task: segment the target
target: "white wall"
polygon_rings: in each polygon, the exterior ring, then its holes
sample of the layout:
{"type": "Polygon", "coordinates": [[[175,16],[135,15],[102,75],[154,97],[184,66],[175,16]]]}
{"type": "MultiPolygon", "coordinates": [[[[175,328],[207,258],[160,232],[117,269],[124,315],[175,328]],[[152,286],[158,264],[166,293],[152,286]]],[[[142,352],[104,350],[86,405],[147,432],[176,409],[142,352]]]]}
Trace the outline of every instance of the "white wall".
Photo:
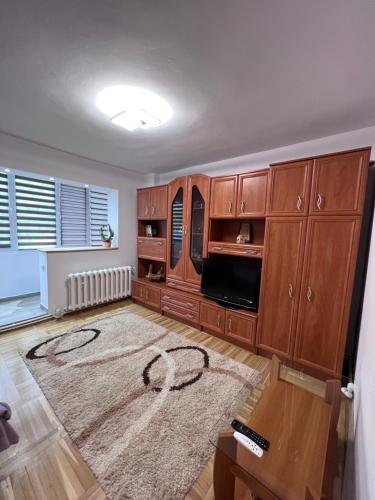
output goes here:
{"type": "Polygon", "coordinates": [[[353,442],[349,442],[347,464],[345,474],[345,500],[369,500],[375,498],[375,306],[375,223],[372,232],[362,315],[355,378],[355,390],[353,414],[351,418],[351,427],[353,442]]]}
{"type": "Polygon", "coordinates": [[[274,163],[335,152],[338,151],[359,148],[368,146],[372,146],[372,159],[375,159],[375,126],[340,134],[334,135],[310,141],[295,144],[275,149],[201,165],[197,166],[191,166],[181,170],[156,175],[155,180],[156,184],[164,184],[177,177],[194,173],[203,173],[212,176],[246,172],[267,167],[272,163],[274,163]]]}
{"type": "Polygon", "coordinates": [[[0,299],[38,292],[39,288],[38,253],[36,250],[25,250],[19,251],[7,249],[0,249],[0,299]]]}
{"type": "MultiPolygon", "coordinates": [[[[21,170],[54,177],[116,189],[119,191],[119,232],[118,236],[119,250],[124,264],[135,265],[136,261],[136,187],[153,184],[154,176],[147,176],[131,172],[108,165],[82,158],[0,133],[0,167],[21,170]]],[[[3,297],[1,290],[15,290],[14,296],[20,293],[28,293],[39,290],[38,252],[11,252],[4,250],[0,250],[0,298],[3,297]]]]}
{"type": "Polygon", "coordinates": [[[112,248],[114,249],[76,250],[69,252],[63,250],[55,251],[39,251],[39,256],[41,283],[41,304],[47,309],[49,313],[54,313],[56,308],[63,310],[67,304],[67,298],[66,277],[70,273],[127,265],[128,263],[121,249],[112,248]]]}

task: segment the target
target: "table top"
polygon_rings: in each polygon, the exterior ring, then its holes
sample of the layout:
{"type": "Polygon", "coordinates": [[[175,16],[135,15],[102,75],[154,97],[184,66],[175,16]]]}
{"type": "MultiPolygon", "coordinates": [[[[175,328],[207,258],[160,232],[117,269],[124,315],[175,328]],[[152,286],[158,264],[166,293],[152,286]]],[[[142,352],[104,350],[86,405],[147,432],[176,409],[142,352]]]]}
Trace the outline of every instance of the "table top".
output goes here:
{"type": "MultiPolygon", "coordinates": [[[[304,499],[307,487],[311,492],[317,493],[321,492],[323,483],[332,412],[332,406],[326,402],[323,395],[317,395],[302,387],[281,379],[275,379],[265,388],[261,397],[246,424],[264,437],[270,441],[270,449],[264,452],[260,459],[237,442],[232,446],[218,442],[216,433],[216,445],[238,465],[279,497],[283,499],[304,499]]],[[[209,439],[214,442],[214,434],[209,439]]],[[[219,427],[224,429],[223,421],[219,427]]]]}

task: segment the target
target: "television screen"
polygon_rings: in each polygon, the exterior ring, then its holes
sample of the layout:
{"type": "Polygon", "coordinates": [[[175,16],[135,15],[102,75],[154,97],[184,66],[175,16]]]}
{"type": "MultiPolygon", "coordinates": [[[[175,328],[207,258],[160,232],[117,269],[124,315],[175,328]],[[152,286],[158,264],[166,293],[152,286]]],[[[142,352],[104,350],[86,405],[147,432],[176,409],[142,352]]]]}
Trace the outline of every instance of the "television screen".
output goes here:
{"type": "Polygon", "coordinates": [[[251,309],[257,311],[258,307],[260,283],[262,261],[257,259],[251,259],[247,258],[218,255],[212,255],[203,261],[203,266],[201,290],[203,294],[226,306],[251,309]]]}

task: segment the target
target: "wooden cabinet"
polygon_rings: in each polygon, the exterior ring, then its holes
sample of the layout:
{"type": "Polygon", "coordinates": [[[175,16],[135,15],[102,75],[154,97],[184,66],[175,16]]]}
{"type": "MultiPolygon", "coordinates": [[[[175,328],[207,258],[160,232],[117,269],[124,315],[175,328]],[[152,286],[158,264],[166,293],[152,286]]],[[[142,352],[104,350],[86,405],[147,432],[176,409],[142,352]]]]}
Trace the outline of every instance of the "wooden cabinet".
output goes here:
{"type": "Polygon", "coordinates": [[[302,272],[303,258],[307,221],[306,217],[274,217],[267,220],[265,240],[265,253],[263,262],[261,292],[258,324],[257,347],[264,349],[288,359],[292,359],[295,337],[302,272]]]}
{"type": "Polygon", "coordinates": [[[141,281],[133,280],[132,287],[132,295],[133,299],[146,305],[153,308],[160,309],[160,289],[156,286],[150,285],[141,281]]]}
{"type": "Polygon", "coordinates": [[[337,376],[341,374],[351,299],[361,219],[355,216],[343,217],[327,216],[309,218],[299,310],[295,351],[295,358],[298,362],[324,372],[328,375],[337,376]]]}
{"type": "Polygon", "coordinates": [[[167,186],[157,186],[155,187],[138,189],[137,194],[137,207],[138,219],[149,220],[158,220],[167,218],[167,186]]]}
{"type": "Polygon", "coordinates": [[[318,158],[314,160],[310,206],[310,213],[318,215],[326,214],[331,215],[362,214],[364,200],[370,154],[370,150],[361,150],[318,158]]]}
{"type": "Polygon", "coordinates": [[[161,308],[163,312],[175,316],[180,319],[185,320],[191,323],[199,324],[199,317],[200,305],[199,300],[193,298],[178,292],[172,291],[163,291],[161,299],[161,308]]]}
{"type": "Polygon", "coordinates": [[[312,160],[287,163],[271,166],[270,171],[270,182],[268,208],[268,215],[274,216],[299,215],[308,215],[309,206],[312,166],[312,160]]]}
{"type": "Polygon", "coordinates": [[[256,326],[257,320],[255,316],[253,317],[248,314],[226,309],[226,328],[225,332],[228,337],[235,339],[248,344],[254,346],[255,342],[256,326]]]}
{"type": "Polygon", "coordinates": [[[168,229],[167,274],[167,280],[178,284],[179,280],[185,283],[184,288],[191,284],[191,289],[199,288],[202,269],[203,259],[206,255],[207,249],[208,223],[209,191],[210,181],[209,177],[200,174],[176,179],[168,185],[168,208],[169,212],[168,229]]]}
{"type": "Polygon", "coordinates": [[[137,240],[137,249],[138,257],[157,261],[166,261],[166,238],[153,238],[147,237],[143,238],[139,237],[137,240]]]}
{"type": "Polygon", "coordinates": [[[225,330],[225,309],[214,304],[207,302],[202,302],[200,312],[200,322],[202,327],[207,330],[216,333],[220,334],[224,334],[225,330]]]}
{"type": "Polygon", "coordinates": [[[264,217],[266,213],[268,179],[269,169],[266,169],[246,174],[238,175],[238,191],[236,213],[238,217],[264,217]]]}
{"type": "Polygon", "coordinates": [[[234,217],[236,210],[237,188],[238,175],[228,176],[216,177],[211,179],[211,190],[210,213],[210,217],[215,218],[221,218],[234,217]]]}

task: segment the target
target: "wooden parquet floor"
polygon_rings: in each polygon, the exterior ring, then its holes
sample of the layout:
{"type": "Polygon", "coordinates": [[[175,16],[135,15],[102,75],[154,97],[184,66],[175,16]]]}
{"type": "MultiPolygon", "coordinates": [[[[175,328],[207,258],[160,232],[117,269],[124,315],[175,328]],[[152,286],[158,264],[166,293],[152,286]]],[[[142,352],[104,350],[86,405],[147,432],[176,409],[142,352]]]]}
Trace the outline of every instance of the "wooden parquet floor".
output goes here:
{"type": "MultiPolygon", "coordinates": [[[[260,371],[264,376],[262,383],[257,386],[241,411],[241,417],[248,418],[260,397],[269,376],[269,359],[256,355],[210,335],[125,300],[109,305],[71,314],[60,320],[51,320],[0,335],[0,401],[5,401],[11,404],[13,412],[12,422],[22,437],[19,444],[0,454],[0,500],[100,500],[106,498],[100,486],[73,443],[55,416],[46,399],[18,354],[18,350],[31,340],[53,335],[62,330],[74,328],[83,323],[120,312],[124,308],[209,348],[260,371]]],[[[196,481],[186,498],[188,500],[214,500],[212,480],[213,459],[211,458],[196,481]]],[[[284,376],[319,394],[324,394],[324,384],[309,377],[296,377],[292,370],[285,370],[284,376]]]]}

